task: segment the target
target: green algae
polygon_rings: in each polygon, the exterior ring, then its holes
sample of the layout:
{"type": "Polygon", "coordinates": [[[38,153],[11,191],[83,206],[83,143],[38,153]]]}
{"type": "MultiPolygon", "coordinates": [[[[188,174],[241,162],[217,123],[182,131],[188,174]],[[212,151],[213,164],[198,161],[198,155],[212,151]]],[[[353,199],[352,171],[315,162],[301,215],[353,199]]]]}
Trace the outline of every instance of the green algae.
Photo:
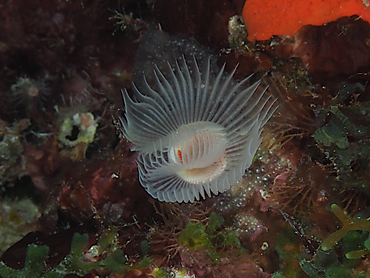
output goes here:
{"type": "Polygon", "coordinates": [[[346,132],[345,130],[338,121],[338,120],[334,118],[330,121],[324,126],[316,130],[314,134],[313,135],[314,139],[319,143],[323,144],[324,146],[328,147],[332,144],[336,145],[338,148],[343,149],[347,148],[349,144],[348,138],[346,136],[346,132]]]}
{"type": "Polygon", "coordinates": [[[209,236],[205,231],[205,226],[201,223],[197,223],[189,222],[181,233],[178,239],[179,244],[187,246],[190,250],[194,251],[205,247],[209,247],[211,245],[209,236]]]}
{"type": "Polygon", "coordinates": [[[279,268],[279,274],[276,274],[276,277],[302,277],[303,272],[299,264],[299,259],[296,255],[300,253],[300,243],[299,239],[293,229],[289,228],[284,229],[278,234],[276,242],[276,250],[279,256],[280,265],[279,268]]]}
{"type": "Polygon", "coordinates": [[[222,229],[221,228],[224,222],[224,218],[216,213],[212,212],[209,217],[207,225],[199,222],[188,222],[185,229],[183,229],[178,238],[178,243],[181,245],[186,246],[189,250],[194,251],[204,248],[206,253],[214,262],[219,263],[222,257],[222,253],[219,252],[226,247],[233,247],[237,249],[241,253],[246,250],[242,246],[238,237],[234,233],[228,232],[222,229]]]}
{"type": "Polygon", "coordinates": [[[335,204],[331,204],[331,208],[333,212],[342,223],[343,227],[330,235],[322,242],[321,247],[324,251],[328,250],[334,247],[334,245],[338,243],[338,241],[342,239],[350,231],[365,231],[370,232],[370,220],[367,219],[349,218],[339,206],[335,204]]]}
{"type": "Polygon", "coordinates": [[[311,260],[304,259],[299,262],[303,270],[311,277],[320,277],[331,278],[335,277],[352,278],[361,278],[368,277],[369,273],[368,274],[363,271],[356,270],[355,267],[363,256],[369,253],[369,240],[370,222],[368,219],[352,218],[346,215],[344,211],[337,205],[333,204],[331,208],[336,217],[341,221],[343,226],[338,230],[328,236],[321,244],[321,249],[317,250],[314,256],[311,260]],[[343,252],[344,256],[342,257],[334,250],[334,246],[340,247],[343,252]]]}
{"type": "Polygon", "coordinates": [[[29,232],[31,231],[32,225],[40,215],[40,213],[37,206],[31,199],[27,198],[15,199],[5,198],[0,201],[0,210],[2,217],[0,217],[0,254],[2,253],[12,245],[19,240],[29,232]]]}
{"type": "MultiPolygon", "coordinates": [[[[110,249],[104,251],[105,258],[101,260],[87,260],[85,255],[89,245],[89,238],[87,234],[83,234],[75,233],[72,240],[70,253],[54,268],[48,268],[46,263],[49,257],[49,247],[45,245],[38,246],[32,243],[28,247],[24,269],[13,269],[0,262],[0,275],[9,278],[38,277],[43,278],[62,278],[69,274],[76,274],[81,277],[87,274],[91,271],[98,268],[106,268],[115,273],[123,275],[126,270],[139,269],[147,268],[150,263],[150,259],[146,256],[138,265],[132,266],[126,264],[127,258],[122,249],[117,249],[115,247],[104,245],[110,249]]],[[[106,243],[108,238],[111,237],[111,233],[107,233],[100,238],[99,242],[106,243]]],[[[98,249],[103,246],[97,245],[98,249]]]]}
{"type": "Polygon", "coordinates": [[[313,136],[320,150],[331,163],[336,172],[338,181],[340,181],[333,186],[340,190],[355,190],[370,196],[370,178],[369,174],[370,166],[370,116],[370,102],[365,102],[354,105],[344,105],[337,103],[344,98],[341,94],[347,95],[344,90],[342,93],[338,93],[338,96],[331,101],[332,105],[328,109],[322,108],[316,111],[318,122],[327,122],[315,131],[313,136]]]}
{"type": "Polygon", "coordinates": [[[167,270],[159,268],[155,268],[152,273],[152,275],[156,278],[165,278],[169,277],[170,273],[167,270]]]}

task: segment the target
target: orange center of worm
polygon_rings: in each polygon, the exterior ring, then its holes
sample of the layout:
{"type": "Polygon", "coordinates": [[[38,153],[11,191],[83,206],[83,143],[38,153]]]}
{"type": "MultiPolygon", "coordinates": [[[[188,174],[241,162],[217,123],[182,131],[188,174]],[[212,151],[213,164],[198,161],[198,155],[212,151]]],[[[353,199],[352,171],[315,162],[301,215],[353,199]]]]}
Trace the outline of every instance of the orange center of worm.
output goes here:
{"type": "Polygon", "coordinates": [[[183,164],[182,154],[181,150],[177,150],[177,155],[179,159],[181,164],[183,164]]]}

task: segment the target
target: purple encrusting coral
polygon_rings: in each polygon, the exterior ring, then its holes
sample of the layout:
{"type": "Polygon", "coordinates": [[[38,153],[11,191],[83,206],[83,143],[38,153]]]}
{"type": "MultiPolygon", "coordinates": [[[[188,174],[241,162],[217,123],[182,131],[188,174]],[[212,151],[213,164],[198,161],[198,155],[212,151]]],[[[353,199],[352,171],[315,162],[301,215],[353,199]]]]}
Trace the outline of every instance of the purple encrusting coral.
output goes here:
{"type": "MultiPolygon", "coordinates": [[[[250,42],[240,16],[245,0],[215,1],[145,0],[101,0],[61,1],[11,0],[0,3],[0,276],[39,277],[55,276],[64,277],[187,277],[364,277],[369,273],[369,238],[368,231],[370,184],[370,126],[369,47],[370,25],[357,17],[342,18],[321,26],[305,26],[292,38],[274,37],[267,41],[250,42]],[[140,186],[135,153],[130,151],[132,144],[120,136],[120,119],[123,115],[121,89],[129,88],[125,99],[138,109],[138,117],[145,115],[141,105],[149,96],[140,96],[130,88],[132,81],[143,95],[149,87],[160,93],[169,88],[191,84],[181,80],[211,80],[221,85],[229,79],[230,90],[252,74],[244,87],[251,95],[251,100],[241,97],[239,106],[263,95],[253,108],[251,120],[257,122],[256,111],[273,111],[263,105],[269,96],[279,101],[279,108],[264,126],[258,143],[263,140],[252,161],[243,160],[241,164],[251,164],[239,183],[217,196],[186,204],[158,202],[140,186]],[[162,30],[152,37],[160,50],[148,38],[154,29],[162,30]],[[360,226],[349,229],[347,225],[352,218],[360,226]],[[262,90],[269,86],[266,98],[262,90]],[[254,92],[250,85],[260,88],[254,92]]],[[[189,151],[173,143],[167,158],[183,164],[191,158],[189,151]]],[[[166,105],[180,107],[185,105],[174,92],[166,105]]],[[[207,138],[214,143],[225,133],[213,130],[207,138]]],[[[226,105],[220,114],[238,119],[239,111],[226,110],[226,105]]],[[[210,82],[209,89],[201,86],[200,92],[214,99],[210,82]]],[[[200,145],[209,145],[196,134],[192,137],[200,145]]],[[[236,99],[224,89],[222,99],[236,99]]],[[[207,99],[204,106],[212,107],[211,98],[207,99]]],[[[223,107],[220,101],[215,113],[223,107]]],[[[147,179],[148,187],[154,184],[147,179]]]]}

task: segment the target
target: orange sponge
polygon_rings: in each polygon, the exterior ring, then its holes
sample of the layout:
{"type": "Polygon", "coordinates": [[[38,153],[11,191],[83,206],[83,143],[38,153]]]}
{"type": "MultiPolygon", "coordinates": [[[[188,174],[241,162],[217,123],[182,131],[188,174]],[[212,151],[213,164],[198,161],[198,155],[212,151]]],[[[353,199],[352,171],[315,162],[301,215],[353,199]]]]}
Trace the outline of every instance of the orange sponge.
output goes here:
{"type": "Polygon", "coordinates": [[[356,15],[361,16],[363,20],[370,22],[370,7],[369,0],[306,0],[302,1],[298,0],[247,0],[243,9],[243,15],[246,27],[249,35],[248,40],[267,40],[273,35],[288,35],[293,36],[303,25],[322,25],[328,22],[334,21],[340,17],[356,15]]]}

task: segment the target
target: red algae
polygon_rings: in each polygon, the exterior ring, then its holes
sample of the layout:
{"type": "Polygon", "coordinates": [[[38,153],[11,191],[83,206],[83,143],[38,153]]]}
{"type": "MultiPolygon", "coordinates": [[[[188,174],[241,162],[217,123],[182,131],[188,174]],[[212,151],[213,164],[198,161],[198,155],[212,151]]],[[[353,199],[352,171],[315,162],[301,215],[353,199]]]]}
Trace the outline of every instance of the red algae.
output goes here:
{"type": "Polygon", "coordinates": [[[268,40],[272,35],[293,36],[302,27],[306,25],[315,25],[319,26],[345,16],[357,15],[365,21],[370,21],[370,10],[368,1],[354,0],[335,0],[325,1],[319,0],[301,1],[287,0],[279,1],[269,0],[265,1],[257,0],[247,0],[243,9],[243,15],[246,27],[250,36],[247,38],[251,41],[256,40],[268,40]]]}
{"type": "Polygon", "coordinates": [[[299,57],[311,74],[311,78],[316,82],[321,84],[325,84],[331,79],[340,76],[349,76],[359,72],[368,72],[370,69],[370,50],[369,46],[370,30],[370,24],[356,17],[342,18],[334,22],[321,26],[306,26],[300,29],[295,36],[295,40],[293,47],[292,56],[299,57]]]}

